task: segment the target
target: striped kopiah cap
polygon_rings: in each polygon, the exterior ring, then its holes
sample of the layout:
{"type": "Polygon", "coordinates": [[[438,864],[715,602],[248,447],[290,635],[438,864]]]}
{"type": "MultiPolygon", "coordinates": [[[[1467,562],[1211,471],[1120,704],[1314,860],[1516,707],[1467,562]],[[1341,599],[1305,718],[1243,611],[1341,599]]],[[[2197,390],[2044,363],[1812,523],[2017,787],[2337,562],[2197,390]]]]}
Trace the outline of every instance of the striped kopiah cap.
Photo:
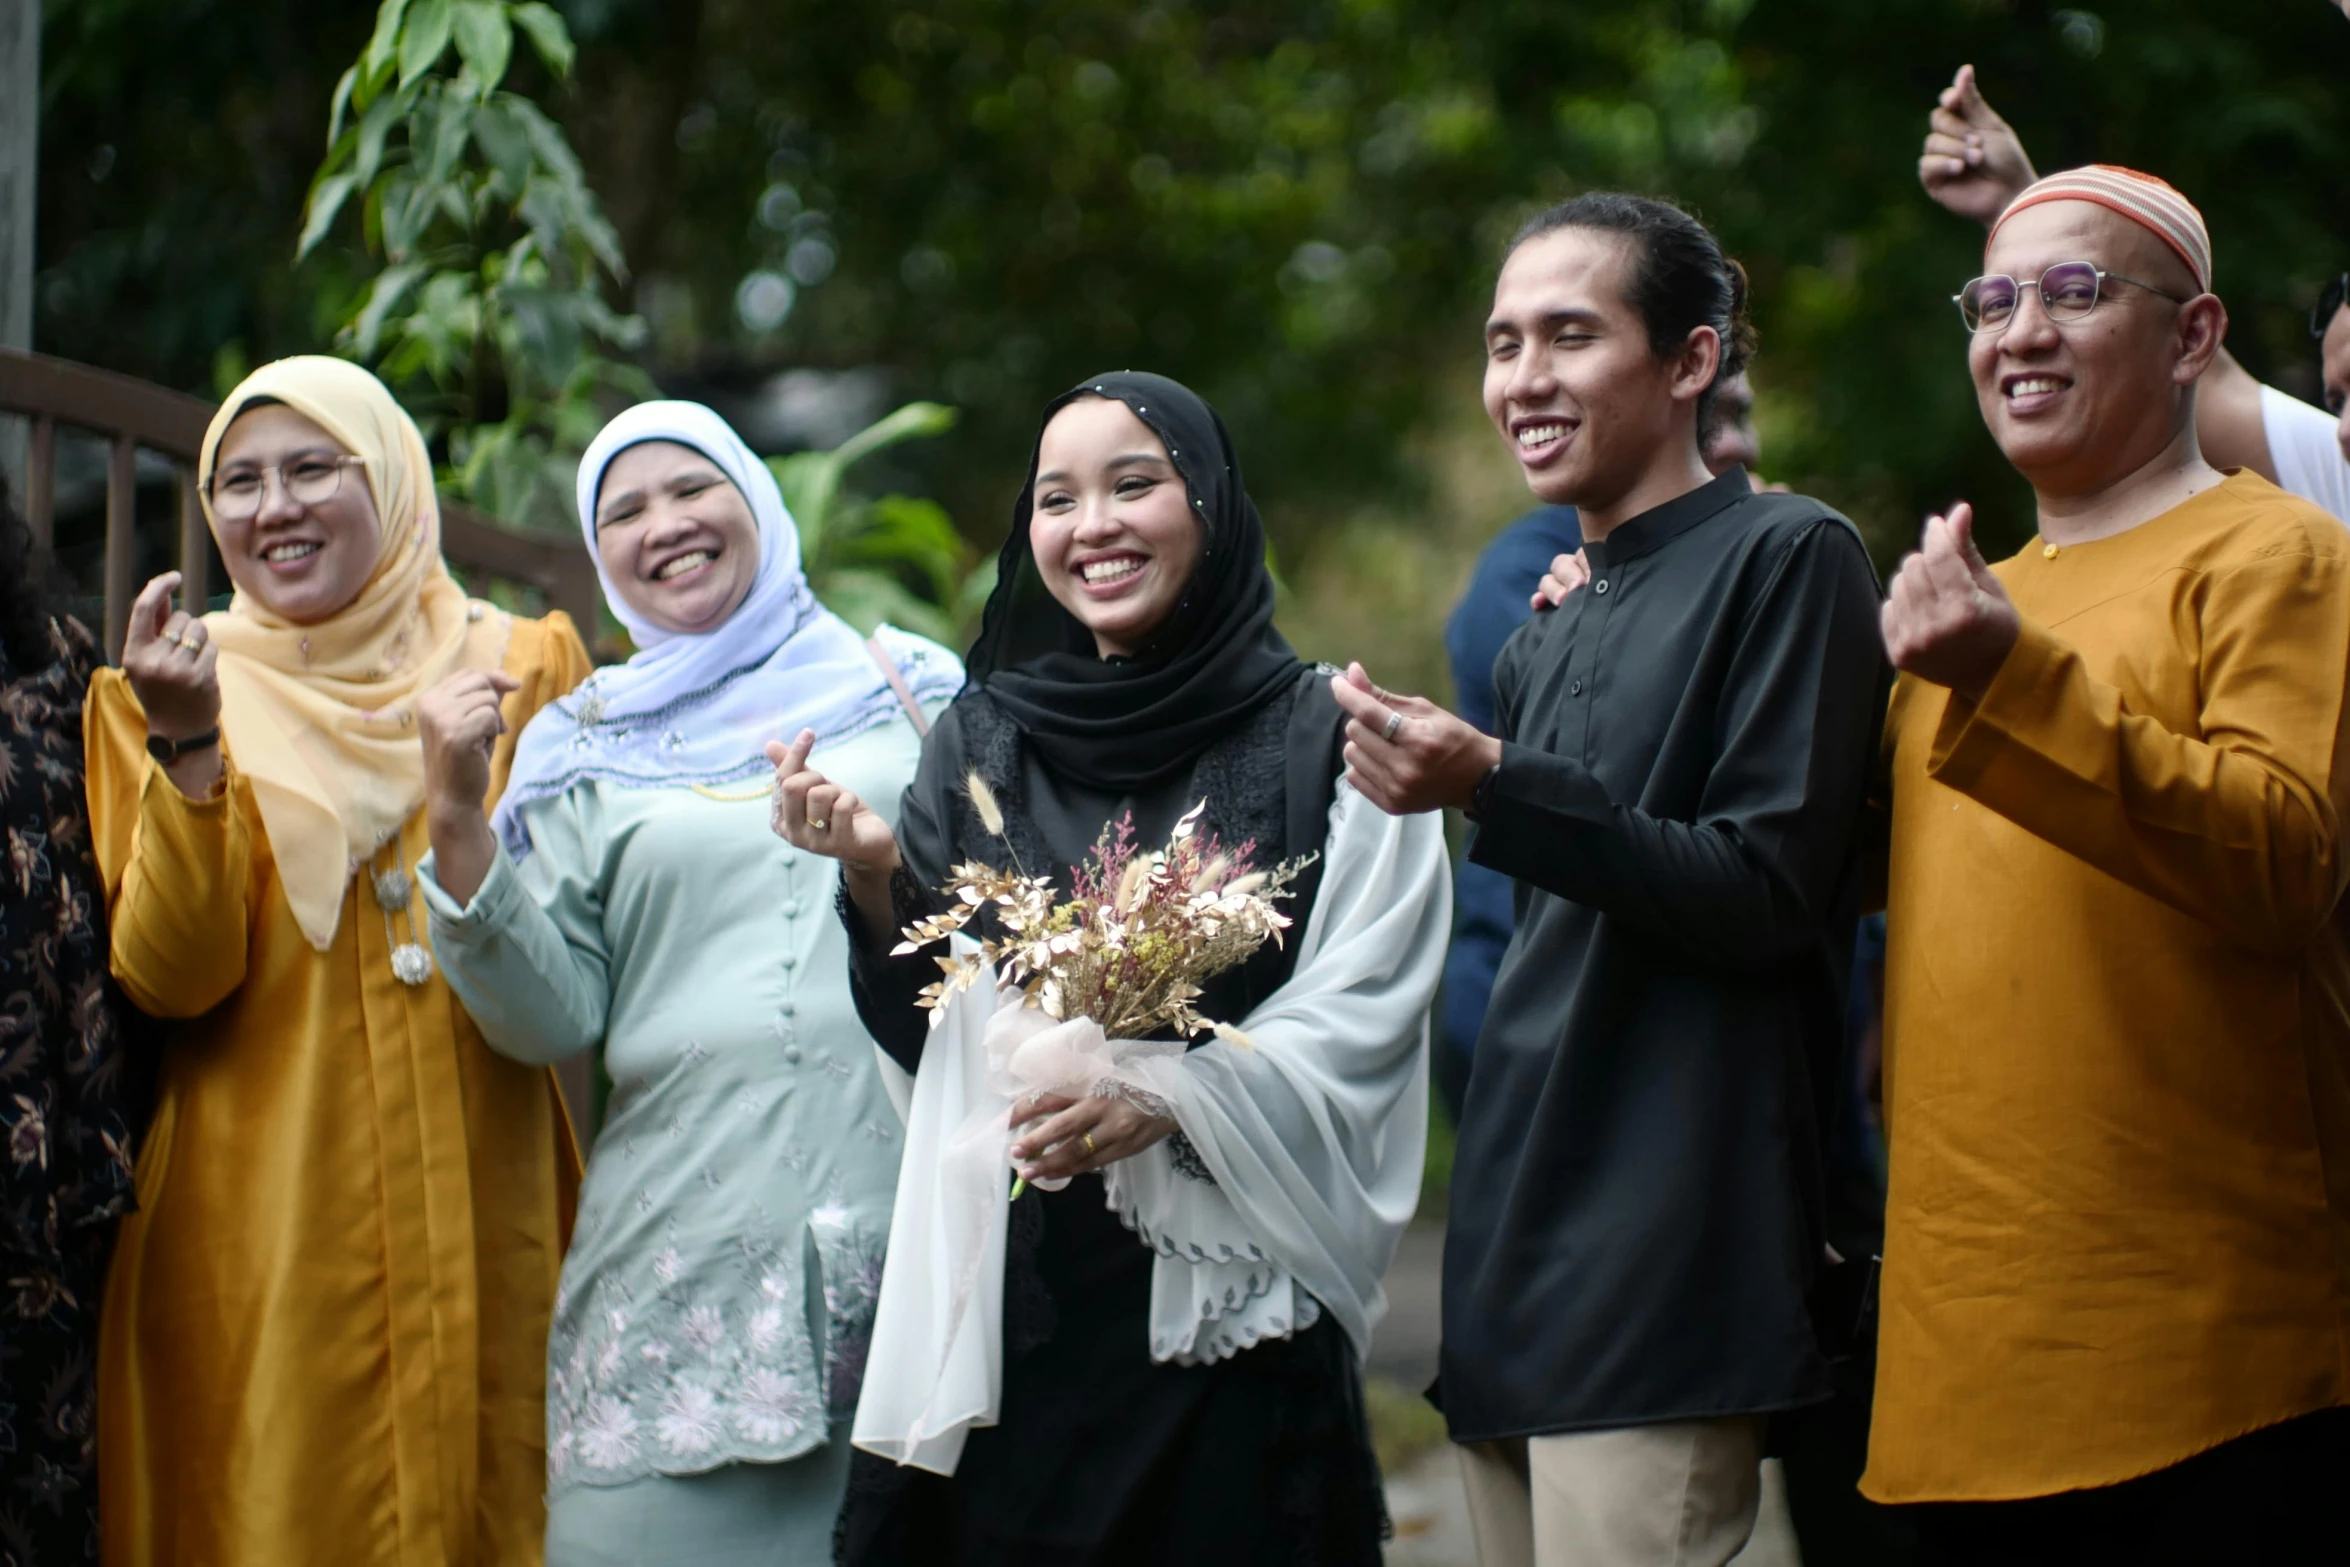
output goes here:
{"type": "Polygon", "coordinates": [[[2150,230],[2176,253],[2187,266],[2200,293],[2210,291],[2213,253],[2209,234],[2200,212],[2182,193],[2161,179],[2120,166],[2096,164],[2048,175],[2028,187],[2007,206],[1992,227],[1991,238],[2021,210],[2050,201],[2082,200],[2106,207],[2150,230]]]}

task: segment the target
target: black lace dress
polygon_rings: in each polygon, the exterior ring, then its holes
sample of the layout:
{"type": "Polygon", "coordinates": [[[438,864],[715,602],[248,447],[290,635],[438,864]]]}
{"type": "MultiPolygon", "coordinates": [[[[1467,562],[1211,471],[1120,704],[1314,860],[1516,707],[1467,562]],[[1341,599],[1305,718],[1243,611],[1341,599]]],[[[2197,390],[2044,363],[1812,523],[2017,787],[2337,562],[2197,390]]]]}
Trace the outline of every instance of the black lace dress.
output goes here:
{"type": "MultiPolygon", "coordinates": [[[[1155,1363],[1147,1352],[1152,1253],[1106,1205],[1101,1177],[1089,1174],[1056,1194],[1032,1190],[1012,1205],[1005,1280],[1006,1363],[1000,1424],[973,1432],[951,1479],[858,1453],[838,1537],[838,1560],[856,1567],[1150,1567],[1376,1566],[1387,1527],[1353,1348],[1332,1319],[1203,1367],[1155,1363]]],[[[1270,702],[1176,776],[1122,797],[1075,785],[1048,769],[984,693],[967,692],[934,731],[898,829],[910,871],[897,879],[901,916],[918,917],[950,864],[970,857],[1001,863],[1007,845],[986,835],[957,782],[975,766],[997,792],[1020,861],[1064,876],[1073,855],[1056,852],[1132,810],[1137,842],[1160,843],[1183,810],[1206,798],[1211,826],[1230,844],[1255,840],[1260,864],[1319,850],[1338,766],[1336,709],[1322,675],[1308,671],[1290,696],[1270,702]]],[[[890,960],[844,906],[852,934],[854,994],[868,1029],[905,1069],[916,1069],[927,1030],[914,994],[937,973],[927,954],[890,960]]],[[[1291,953],[1273,948],[1218,980],[1202,1005],[1213,1015],[1237,1019],[1287,977],[1291,953]]],[[[1312,871],[1289,911],[1302,927],[1318,878],[1312,871]]]]}
{"type": "Polygon", "coordinates": [[[133,1139],[151,1090],[151,1058],[124,1033],[137,1016],[120,1000],[108,975],[108,936],[83,787],[82,707],[88,675],[99,659],[86,630],[71,621],[53,631],[55,660],[42,669],[19,669],[0,651],[0,935],[0,1243],[0,1567],[97,1561],[97,1476],[94,1441],[96,1324],[116,1221],[133,1206],[133,1139]]]}

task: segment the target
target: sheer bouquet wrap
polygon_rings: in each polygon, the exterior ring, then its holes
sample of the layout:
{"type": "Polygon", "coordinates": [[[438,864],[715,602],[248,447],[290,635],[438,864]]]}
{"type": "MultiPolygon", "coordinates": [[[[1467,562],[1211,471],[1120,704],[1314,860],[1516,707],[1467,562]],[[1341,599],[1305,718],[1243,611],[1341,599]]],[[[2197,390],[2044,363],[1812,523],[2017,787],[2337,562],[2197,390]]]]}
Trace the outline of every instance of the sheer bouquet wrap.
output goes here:
{"type": "MultiPolygon", "coordinates": [[[[1205,801],[1179,820],[1165,849],[1146,853],[1133,845],[1131,817],[1105,830],[1066,901],[1055,903],[1049,880],[970,862],[952,869],[947,911],[909,927],[895,956],[948,940],[942,978],[922,992],[933,1031],[907,1112],[909,1146],[938,1148],[936,1171],[901,1181],[893,1234],[933,1238],[919,1262],[893,1244],[876,1319],[874,1353],[924,1362],[867,1389],[853,1433],[857,1445],[916,1466],[951,1474],[969,1427],[993,1422],[1000,1392],[1001,1286],[1010,1184],[1009,1148],[1024,1105],[1039,1094],[1122,1097],[1155,1114],[1168,1114],[1187,1039],[1210,1031],[1242,1051],[1255,1048],[1240,1030],[1196,1011],[1203,981],[1245,960],[1291,924],[1274,906],[1305,862],[1259,872],[1250,866],[1251,844],[1230,852],[1197,831],[1205,801]],[[984,910],[995,929],[975,941],[965,929],[984,910]],[[1133,1038],[1172,1026],[1183,1039],[1133,1038]]],[[[1000,839],[1002,815],[976,775],[966,783],[985,826],[1000,839]]]]}

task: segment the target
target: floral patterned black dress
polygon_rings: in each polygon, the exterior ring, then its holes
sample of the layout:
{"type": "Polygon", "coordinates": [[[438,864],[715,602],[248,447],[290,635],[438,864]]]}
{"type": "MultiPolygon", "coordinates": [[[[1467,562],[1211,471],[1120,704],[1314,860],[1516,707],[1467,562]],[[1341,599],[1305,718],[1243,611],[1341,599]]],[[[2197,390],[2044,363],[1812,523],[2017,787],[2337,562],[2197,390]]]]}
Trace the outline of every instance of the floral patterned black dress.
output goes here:
{"type": "Polygon", "coordinates": [[[84,793],[82,704],[97,653],[86,630],[72,621],[51,624],[55,660],[43,670],[20,670],[0,651],[0,979],[0,1382],[0,1567],[98,1560],[94,1426],[97,1319],[115,1222],[134,1204],[133,1144],[152,1058],[125,1033],[137,1015],[120,999],[108,974],[108,936],[84,793]]]}

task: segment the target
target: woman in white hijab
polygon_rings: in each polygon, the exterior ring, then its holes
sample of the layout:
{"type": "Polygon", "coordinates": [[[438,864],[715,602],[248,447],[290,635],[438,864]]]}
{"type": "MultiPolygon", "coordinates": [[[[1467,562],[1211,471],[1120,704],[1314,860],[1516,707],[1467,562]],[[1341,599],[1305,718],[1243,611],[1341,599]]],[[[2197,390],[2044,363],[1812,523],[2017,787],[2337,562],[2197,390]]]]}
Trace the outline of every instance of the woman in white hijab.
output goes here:
{"type": "Polygon", "coordinates": [[[483,818],[480,772],[500,727],[497,678],[470,673],[443,684],[422,713],[434,851],[421,870],[436,952],[492,1047],[521,1061],[550,1062],[599,1046],[614,1085],[607,1119],[592,1152],[548,1346],[549,1563],[799,1563],[825,1560],[848,1466],[846,1421],[861,1384],[902,1137],[849,993],[833,863],[783,844],[769,831],[767,743],[813,726],[827,737],[828,767],[878,799],[895,800],[915,769],[927,718],[961,687],[962,667],[945,649],[886,627],[869,643],[813,599],[776,480],[720,417],[692,402],[652,402],[622,413],[591,443],[578,476],[579,515],[611,606],[641,650],[627,664],[602,670],[528,726],[494,819],[483,818]]]}

